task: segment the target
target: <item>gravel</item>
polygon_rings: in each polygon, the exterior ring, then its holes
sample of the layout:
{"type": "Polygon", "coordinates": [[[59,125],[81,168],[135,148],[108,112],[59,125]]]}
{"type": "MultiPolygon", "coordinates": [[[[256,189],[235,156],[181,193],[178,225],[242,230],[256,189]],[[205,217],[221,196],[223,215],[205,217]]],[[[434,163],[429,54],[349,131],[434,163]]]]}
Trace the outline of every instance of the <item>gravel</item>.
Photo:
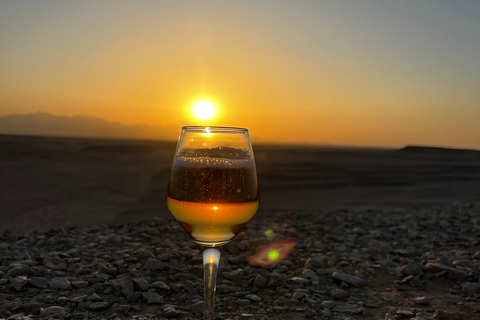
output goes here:
{"type": "MultiPolygon", "coordinates": [[[[309,212],[260,212],[225,250],[218,271],[216,309],[218,319],[405,319],[474,319],[480,312],[480,203],[455,203],[450,205],[409,209],[355,211],[347,210],[309,212]],[[297,237],[296,246],[283,261],[263,267],[249,265],[247,258],[270,243],[297,237]],[[265,232],[268,228],[274,231],[273,239],[267,239],[265,232]]],[[[200,252],[173,219],[159,218],[144,222],[91,226],[74,226],[16,237],[7,232],[0,236],[0,319],[94,319],[117,320],[130,319],[143,320],[159,318],[200,319],[203,308],[203,271],[200,252]]]]}

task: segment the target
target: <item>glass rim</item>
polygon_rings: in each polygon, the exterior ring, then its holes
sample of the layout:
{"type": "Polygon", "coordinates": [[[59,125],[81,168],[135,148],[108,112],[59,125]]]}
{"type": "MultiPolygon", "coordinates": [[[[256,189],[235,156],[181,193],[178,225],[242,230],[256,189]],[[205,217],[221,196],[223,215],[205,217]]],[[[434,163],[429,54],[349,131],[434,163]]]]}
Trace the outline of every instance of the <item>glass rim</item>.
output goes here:
{"type": "Polygon", "coordinates": [[[216,133],[248,133],[248,129],[246,128],[239,127],[219,126],[183,126],[181,131],[196,132],[200,132],[205,133],[203,132],[216,133]]]}

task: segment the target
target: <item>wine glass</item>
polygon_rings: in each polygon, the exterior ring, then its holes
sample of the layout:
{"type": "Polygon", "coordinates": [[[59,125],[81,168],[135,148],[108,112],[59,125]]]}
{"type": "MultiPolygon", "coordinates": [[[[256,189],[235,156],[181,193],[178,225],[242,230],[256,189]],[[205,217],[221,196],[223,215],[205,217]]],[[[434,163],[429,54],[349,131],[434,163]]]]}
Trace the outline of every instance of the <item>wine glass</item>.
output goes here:
{"type": "Polygon", "coordinates": [[[184,126],[182,130],[177,146],[169,182],[167,194],[167,206],[172,214],[186,232],[199,246],[202,253],[204,270],[204,320],[214,319],[214,305],[217,271],[222,249],[236,236],[257,211],[259,204],[259,192],[254,157],[247,129],[234,127],[196,126],[184,126]]]}

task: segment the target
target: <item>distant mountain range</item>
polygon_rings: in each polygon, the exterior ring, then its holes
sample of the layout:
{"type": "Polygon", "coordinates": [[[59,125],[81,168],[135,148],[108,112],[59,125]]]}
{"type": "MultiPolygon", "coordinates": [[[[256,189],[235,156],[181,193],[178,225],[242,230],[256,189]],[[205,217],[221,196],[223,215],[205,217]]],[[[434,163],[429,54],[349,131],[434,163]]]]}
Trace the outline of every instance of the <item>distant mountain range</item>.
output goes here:
{"type": "Polygon", "coordinates": [[[144,124],[127,125],[116,122],[112,122],[99,118],[79,115],[75,116],[60,116],[42,112],[37,113],[21,114],[16,114],[0,117],[0,134],[27,135],[53,136],[74,137],[105,138],[123,138],[138,139],[161,140],[176,140],[180,132],[181,125],[156,126],[144,124]]]}

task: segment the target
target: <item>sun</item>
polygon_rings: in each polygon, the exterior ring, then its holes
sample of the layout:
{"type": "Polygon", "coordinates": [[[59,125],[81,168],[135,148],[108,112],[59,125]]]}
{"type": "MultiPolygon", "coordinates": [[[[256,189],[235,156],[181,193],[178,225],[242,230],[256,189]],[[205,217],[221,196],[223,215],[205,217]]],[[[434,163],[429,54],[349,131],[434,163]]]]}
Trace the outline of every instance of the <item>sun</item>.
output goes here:
{"type": "Polygon", "coordinates": [[[208,120],[212,119],[215,115],[216,111],[216,109],[215,105],[211,102],[207,100],[202,100],[194,103],[192,108],[192,112],[195,117],[200,120],[208,120]]]}

